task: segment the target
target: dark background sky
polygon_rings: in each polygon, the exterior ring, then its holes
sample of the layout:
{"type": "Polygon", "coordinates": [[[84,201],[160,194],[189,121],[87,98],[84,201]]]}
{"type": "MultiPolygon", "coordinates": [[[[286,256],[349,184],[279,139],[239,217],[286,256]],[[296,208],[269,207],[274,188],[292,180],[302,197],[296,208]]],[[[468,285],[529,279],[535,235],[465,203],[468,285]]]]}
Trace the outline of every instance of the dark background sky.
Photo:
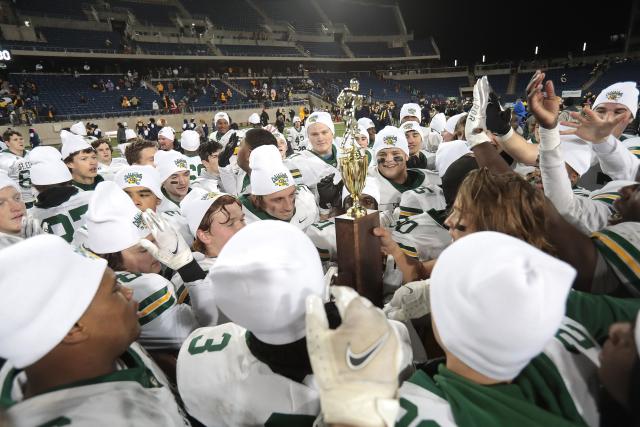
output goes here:
{"type": "Polygon", "coordinates": [[[583,41],[587,41],[587,53],[595,49],[622,50],[623,42],[611,43],[610,38],[611,34],[624,33],[628,29],[632,0],[576,1],[561,0],[553,1],[497,1],[493,2],[478,0],[398,0],[409,31],[413,30],[416,37],[433,36],[441,52],[441,58],[446,65],[453,65],[453,59],[457,58],[459,64],[467,65],[474,62],[481,62],[482,53],[487,55],[487,63],[493,63],[511,58],[524,59],[533,58],[535,45],[540,45],[540,56],[566,56],[569,51],[573,51],[575,56],[580,55],[583,41]]]}

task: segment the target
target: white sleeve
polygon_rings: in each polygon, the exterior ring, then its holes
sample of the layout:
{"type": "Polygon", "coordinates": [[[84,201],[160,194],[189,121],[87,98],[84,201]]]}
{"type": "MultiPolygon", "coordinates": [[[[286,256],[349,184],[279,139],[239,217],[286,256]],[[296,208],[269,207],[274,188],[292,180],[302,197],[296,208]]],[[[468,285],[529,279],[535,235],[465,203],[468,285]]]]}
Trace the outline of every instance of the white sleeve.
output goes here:
{"type": "Polygon", "coordinates": [[[214,296],[213,285],[209,278],[207,278],[191,282],[185,283],[189,293],[191,304],[191,308],[199,326],[213,326],[217,324],[218,316],[218,310],[216,305],[214,296]]]}
{"type": "Polygon", "coordinates": [[[227,193],[235,196],[239,196],[239,194],[236,194],[236,187],[237,189],[236,181],[237,177],[233,170],[232,165],[227,165],[219,169],[220,178],[219,183],[219,188],[223,191],[227,193]]]}
{"type": "Polygon", "coordinates": [[[593,150],[598,158],[602,171],[614,180],[623,180],[636,181],[636,177],[640,166],[640,160],[632,153],[616,138],[611,134],[604,143],[596,144],[592,144],[593,150]]]}
{"type": "Polygon", "coordinates": [[[607,225],[611,211],[605,203],[582,197],[577,197],[573,192],[566,169],[560,146],[560,140],[558,128],[548,130],[540,127],[540,163],[541,175],[545,194],[564,218],[588,233],[599,230],[607,225]]]}

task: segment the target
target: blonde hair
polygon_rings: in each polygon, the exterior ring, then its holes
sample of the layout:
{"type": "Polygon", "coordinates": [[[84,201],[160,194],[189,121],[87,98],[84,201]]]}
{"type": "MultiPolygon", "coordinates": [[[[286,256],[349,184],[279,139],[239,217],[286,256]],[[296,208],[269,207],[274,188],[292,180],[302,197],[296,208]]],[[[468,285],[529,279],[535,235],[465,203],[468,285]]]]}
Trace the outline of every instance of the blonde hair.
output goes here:
{"type": "Polygon", "coordinates": [[[456,203],[461,215],[474,226],[477,231],[496,231],[518,238],[547,253],[554,253],[554,249],[546,238],[545,219],[545,197],[543,192],[530,184],[523,178],[515,173],[499,174],[492,173],[486,167],[470,172],[461,184],[456,197],[456,203]]]}

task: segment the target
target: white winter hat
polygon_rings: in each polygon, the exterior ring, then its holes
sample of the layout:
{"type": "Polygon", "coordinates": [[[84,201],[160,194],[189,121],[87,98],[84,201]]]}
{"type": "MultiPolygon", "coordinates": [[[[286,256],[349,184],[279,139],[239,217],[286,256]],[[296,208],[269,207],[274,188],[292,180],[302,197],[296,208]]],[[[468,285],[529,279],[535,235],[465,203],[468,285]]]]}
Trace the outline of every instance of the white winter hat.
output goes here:
{"type": "Polygon", "coordinates": [[[19,193],[21,191],[18,185],[13,179],[9,178],[9,177],[5,171],[1,170],[0,171],[0,190],[4,189],[6,187],[12,187],[16,189],[19,193]]]}
{"type": "Polygon", "coordinates": [[[277,148],[272,145],[263,145],[251,151],[249,159],[249,166],[251,170],[250,178],[251,188],[251,194],[256,195],[268,195],[288,188],[295,185],[294,180],[289,170],[283,163],[281,154],[277,148]]]}
{"type": "Polygon", "coordinates": [[[335,129],[334,124],[329,113],[320,111],[312,113],[306,120],[306,125],[307,137],[310,128],[312,124],[319,123],[323,124],[329,128],[335,136],[335,129]]]}
{"type": "Polygon", "coordinates": [[[86,128],[83,122],[79,121],[71,126],[70,129],[71,132],[77,135],[83,136],[87,136],[86,129],[86,128]]]}
{"type": "Polygon", "coordinates": [[[400,116],[400,121],[402,121],[404,117],[413,116],[418,119],[418,124],[422,118],[422,113],[421,108],[418,104],[414,103],[406,103],[401,107],[400,116]]]}
{"type": "Polygon", "coordinates": [[[374,123],[371,119],[367,117],[363,117],[363,118],[358,119],[357,123],[359,127],[363,127],[366,128],[364,129],[375,128],[375,124],[374,123]]]}
{"type": "Polygon", "coordinates": [[[295,342],[305,336],[305,301],[308,295],[324,296],[323,272],[318,252],[309,238],[300,230],[291,224],[280,221],[258,221],[244,227],[229,240],[222,250],[208,276],[213,284],[217,306],[231,321],[247,329],[261,341],[268,344],[279,345],[295,342]]]}
{"type": "Polygon", "coordinates": [[[165,151],[161,150],[155,154],[154,160],[156,164],[161,184],[163,184],[171,175],[181,171],[189,171],[188,161],[184,155],[174,150],[165,151]]]}
{"type": "Polygon", "coordinates": [[[636,82],[629,81],[627,82],[618,82],[602,90],[595,100],[592,108],[595,109],[601,104],[608,103],[615,103],[622,104],[627,107],[635,119],[638,107],[638,98],[639,92],[636,86],[636,82]]]}
{"type": "Polygon", "coordinates": [[[122,168],[117,172],[114,178],[114,182],[122,189],[134,187],[144,187],[149,189],[154,195],[160,199],[164,198],[161,189],[161,182],[159,173],[152,165],[130,165],[122,168]]]}
{"type": "Polygon", "coordinates": [[[379,151],[390,148],[398,148],[405,152],[408,156],[409,154],[408,143],[404,132],[393,126],[387,126],[376,134],[375,141],[373,148],[374,156],[377,156],[379,151]]]}
{"type": "Polygon", "coordinates": [[[441,253],[431,275],[430,295],[433,320],[444,347],[472,369],[494,380],[509,381],[516,377],[531,360],[539,354],[556,333],[564,317],[566,300],[576,274],[574,268],[516,238],[496,232],[476,232],[457,240],[441,253]]]}
{"type": "Polygon", "coordinates": [[[145,238],[151,233],[142,219],[142,213],[134,204],[127,194],[113,182],[105,181],[98,184],[90,200],[85,220],[87,231],[87,240],[85,244],[88,249],[97,254],[106,254],[118,252],[137,245],[141,239],[145,238]]]}
{"type": "Polygon", "coordinates": [[[70,155],[86,149],[91,149],[91,146],[83,137],[64,130],[62,130],[60,134],[62,144],[61,149],[61,153],[62,159],[66,159],[70,155]]]}
{"type": "Polygon", "coordinates": [[[231,123],[230,119],[227,113],[225,112],[219,112],[214,115],[214,124],[218,122],[217,121],[221,119],[225,120],[229,123],[231,123]]]}
{"type": "Polygon", "coordinates": [[[0,357],[5,358],[14,368],[21,369],[31,365],[41,359],[57,346],[86,311],[96,294],[107,266],[106,260],[91,256],[84,251],[76,251],[60,237],[48,234],[41,234],[15,244],[0,251],[0,287],[3,297],[0,302],[0,357]]]}
{"type": "Polygon", "coordinates": [[[174,141],[175,137],[175,132],[172,127],[165,126],[158,132],[158,136],[162,136],[172,141],[174,141]]]}
{"type": "Polygon", "coordinates": [[[423,128],[417,122],[413,121],[407,121],[409,122],[402,123],[399,127],[405,134],[410,131],[414,131],[419,133],[422,138],[424,138],[423,132],[423,128]]]}
{"type": "Polygon", "coordinates": [[[434,115],[430,123],[430,125],[431,129],[438,132],[438,133],[442,133],[445,129],[446,121],[446,116],[442,113],[436,113],[438,114],[434,115]]]}
{"type": "MultiPolygon", "coordinates": [[[[562,157],[567,164],[580,176],[584,175],[591,167],[592,151],[591,145],[580,138],[573,135],[560,135],[562,157]]],[[[560,129],[561,130],[570,128],[559,125],[560,129]]]]}
{"type": "MultiPolygon", "coordinates": [[[[380,191],[377,179],[373,177],[367,177],[365,183],[362,193],[370,196],[374,198],[379,205],[380,202],[380,191]]],[[[343,202],[350,194],[346,186],[343,186],[342,197],[343,202]]]]}
{"type": "Polygon", "coordinates": [[[292,122],[292,123],[296,123],[297,122],[301,123],[301,121],[300,117],[296,116],[294,116],[292,122]]]}
{"type": "Polygon", "coordinates": [[[226,193],[210,192],[200,188],[193,188],[180,203],[180,208],[183,215],[187,220],[188,225],[192,235],[195,236],[198,228],[202,221],[207,211],[214,202],[221,197],[227,195],[226,193]]]}
{"type": "Polygon", "coordinates": [[[45,146],[41,145],[32,149],[27,155],[28,160],[33,164],[44,161],[51,160],[62,160],[62,155],[58,150],[51,146],[45,146]]]}
{"type": "Polygon", "coordinates": [[[32,164],[30,171],[30,179],[33,185],[49,185],[72,181],[72,176],[66,164],[61,159],[46,159],[32,164]]]}
{"type": "Polygon", "coordinates": [[[196,131],[192,130],[186,130],[181,134],[180,144],[182,148],[187,151],[196,151],[200,145],[200,135],[196,131]]]}
{"type": "Polygon", "coordinates": [[[463,116],[464,118],[467,114],[468,113],[464,112],[455,115],[446,120],[445,127],[444,125],[444,130],[450,133],[450,134],[454,134],[456,125],[463,116]]]}
{"type": "Polygon", "coordinates": [[[132,139],[136,139],[139,137],[133,129],[126,128],[128,129],[125,129],[125,139],[128,141],[132,139]]]}
{"type": "Polygon", "coordinates": [[[439,176],[443,177],[451,164],[466,154],[471,153],[465,141],[459,140],[444,142],[440,143],[436,152],[435,162],[435,166],[439,176]]]}
{"type": "Polygon", "coordinates": [[[261,124],[260,117],[257,113],[253,113],[249,116],[248,121],[251,124],[261,124]]]}

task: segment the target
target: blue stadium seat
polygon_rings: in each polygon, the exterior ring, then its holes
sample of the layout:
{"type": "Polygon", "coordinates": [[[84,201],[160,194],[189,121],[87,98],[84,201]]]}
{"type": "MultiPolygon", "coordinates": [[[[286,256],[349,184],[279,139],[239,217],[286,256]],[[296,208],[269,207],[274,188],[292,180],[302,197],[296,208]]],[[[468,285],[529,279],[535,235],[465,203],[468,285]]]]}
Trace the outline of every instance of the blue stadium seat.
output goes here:
{"type": "Polygon", "coordinates": [[[218,46],[224,55],[233,56],[302,56],[298,50],[292,47],[280,46],[265,46],[243,45],[218,45],[218,46]]]}
{"type": "Polygon", "coordinates": [[[405,56],[404,49],[400,48],[389,48],[386,43],[380,42],[348,42],[348,46],[356,57],[401,57],[405,56]]]}
{"type": "Polygon", "coordinates": [[[337,43],[333,42],[300,42],[299,44],[314,57],[345,57],[344,51],[342,49],[337,43]]]}
{"type": "Polygon", "coordinates": [[[413,55],[418,56],[425,56],[436,55],[436,52],[430,40],[410,40],[408,44],[413,55]]]}

